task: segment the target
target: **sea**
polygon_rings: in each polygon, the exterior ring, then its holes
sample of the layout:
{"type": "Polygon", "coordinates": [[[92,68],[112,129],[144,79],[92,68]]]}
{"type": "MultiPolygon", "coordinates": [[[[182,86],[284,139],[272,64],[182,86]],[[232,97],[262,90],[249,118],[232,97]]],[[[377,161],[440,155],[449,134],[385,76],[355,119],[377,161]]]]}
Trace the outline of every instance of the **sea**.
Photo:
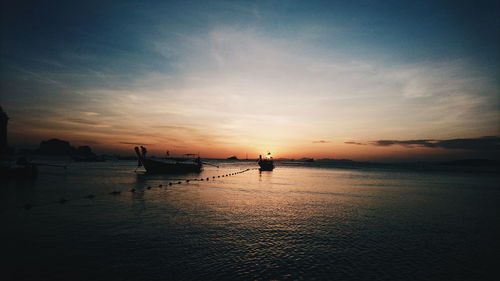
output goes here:
{"type": "Polygon", "coordinates": [[[356,167],[316,166],[309,163],[278,163],[274,172],[259,171],[255,161],[212,161],[220,167],[205,165],[203,172],[183,175],[148,175],[132,161],[121,160],[98,163],[69,163],[67,169],[41,166],[39,176],[33,180],[2,180],[0,187],[0,280],[176,280],[496,280],[500,273],[500,177],[497,173],[416,169],[393,166],[356,167]]]}

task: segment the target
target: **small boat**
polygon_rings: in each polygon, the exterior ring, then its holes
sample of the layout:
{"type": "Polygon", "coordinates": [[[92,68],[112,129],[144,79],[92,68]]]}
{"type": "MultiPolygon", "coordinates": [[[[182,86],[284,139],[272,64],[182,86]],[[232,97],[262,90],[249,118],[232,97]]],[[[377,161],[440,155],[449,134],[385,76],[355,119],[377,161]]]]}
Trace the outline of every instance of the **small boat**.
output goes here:
{"type": "Polygon", "coordinates": [[[185,157],[179,158],[168,157],[162,158],[151,157],[147,158],[146,155],[147,151],[145,147],[141,146],[142,147],[135,147],[134,149],[138,158],[138,167],[143,166],[146,170],[147,173],[179,173],[200,172],[202,168],[202,163],[199,156],[195,154],[184,154],[185,157]]]}
{"type": "Polygon", "coordinates": [[[261,171],[271,171],[273,170],[275,166],[274,167],[273,159],[270,152],[269,151],[264,160],[262,157],[262,155],[259,155],[259,159],[258,162],[261,171]]]}

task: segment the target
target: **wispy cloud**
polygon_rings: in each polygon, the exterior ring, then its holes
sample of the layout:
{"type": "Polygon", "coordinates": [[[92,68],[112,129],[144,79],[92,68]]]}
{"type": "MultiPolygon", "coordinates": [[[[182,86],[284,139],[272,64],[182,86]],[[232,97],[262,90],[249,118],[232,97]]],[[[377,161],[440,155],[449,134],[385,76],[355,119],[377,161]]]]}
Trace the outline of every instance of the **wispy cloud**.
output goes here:
{"type": "Polygon", "coordinates": [[[345,142],[344,143],[344,144],[348,144],[359,145],[366,145],[366,144],[358,142],[351,141],[347,141],[345,142]]]}
{"type": "MultiPolygon", "coordinates": [[[[485,137],[475,138],[452,139],[442,140],[425,139],[415,140],[378,140],[369,142],[368,144],[376,146],[390,146],[397,145],[404,146],[409,148],[418,147],[435,148],[454,149],[478,151],[500,151],[500,137],[494,136],[483,136],[485,137]]],[[[355,142],[343,142],[347,144],[363,145],[363,143],[355,142]]]]}
{"type": "Polygon", "coordinates": [[[89,120],[78,118],[67,118],[69,119],[65,119],[70,122],[75,123],[86,125],[98,126],[102,126],[103,125],[96,121],[89,120]]]}
{"type": "Polygon", "coordinates": [[[432,147],[436,147],[433,143],[434,140],[378,140],[370,143],[370,144],[378,146],[385,146],[400,145],[409,147],[418,146],[432,147]]]}
{"type": "Polygon", "coordinates": [[[313,141],[313,143],[319,144],[323,144],[330,143],[330,141],[322,140],[316,140],[318,141],[313,141]]]}
{"type": "Polygon", "coordinates": [[[122,141],[124,142],[118,142],[119,144],[134,145],[149,145],[153,146],[155,144],[149,143],[140,143],[132,142],[128,142],[122,141]]]}

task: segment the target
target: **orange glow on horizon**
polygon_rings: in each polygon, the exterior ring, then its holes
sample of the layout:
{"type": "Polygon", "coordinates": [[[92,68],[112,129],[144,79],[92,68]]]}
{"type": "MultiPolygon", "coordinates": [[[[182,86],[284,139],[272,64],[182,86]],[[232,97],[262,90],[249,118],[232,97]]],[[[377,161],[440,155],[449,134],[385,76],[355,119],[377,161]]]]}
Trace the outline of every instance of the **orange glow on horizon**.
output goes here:
{"type": "Polygon", "coordinates": [[[280,144],[273,141],[266,143],[262,138],[261,143],[255,142],[250,144],[209,142],[210,140],[195,142],[188,141],[184,142],[164,142],[159,138],[123,138],[118,142],[115,136],[103,135],[93,135],[87,132],[58,131],[38,129],[34,130],[26,130],[13,127],[9,139],[10,144],[28,140],[34,145],[30,147],[35,148],[40,141],[56,138],[69,141],[73,146],[88,145],[97,153],[106,154],[133,155],[133,148],[137,145],[143,145],[147,147],[150,155],[163,156],[168,149],[172,155],[181,155],[187,153],[199,153],[201,157],[210,158],[225,158],[234,155],[241,159],[245,159],[248,154],[248,159],[257,159],[259,154],[263,154],[267,151],[273,151],[273,156],[266,154],[267,158],[273,157],[277,159],[292,159],[309,158],[320,159],[324,158],[339,159],[349,159],[359,161],[375,161],[379,160],[394,161],[405,159],[419,159],[448,158],[458,151],[435,148],[392,146],[356,145],[344,144],[343,141],[323,143],[302,142],[297,144],[284,142],[280,144]]]}

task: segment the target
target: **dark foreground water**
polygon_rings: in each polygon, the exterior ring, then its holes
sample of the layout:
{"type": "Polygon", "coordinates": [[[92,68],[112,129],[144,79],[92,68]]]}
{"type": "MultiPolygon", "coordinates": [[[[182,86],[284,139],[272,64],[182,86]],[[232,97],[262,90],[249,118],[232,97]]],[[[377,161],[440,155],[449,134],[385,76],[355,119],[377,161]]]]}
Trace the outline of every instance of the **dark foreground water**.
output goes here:
{"type": "Polygon", "coordinates": [[[56,168],[45,168],[37,180],[2,182],[0,186],[0,280],[484,280],[493,279],[500,269],[500,195],[499,176],[489,173],[484,174],[371,169],[350,169],[291,167],[279,167],[273,172],[252,171],[223,178],[217,176],[255,167],[254,163],[236,162],[223,164],[220,168],[208,167],[199,175],[173,176],[148,176],[134,173],[135,161],[74,164],[65,172],[56,168]],[[210,181],[184,181],[194,178],[210,177],[210,181]],[[19,207],[27,203],[34,205],[29,211],[19,207]],[[63,205],[56,202],[61,198],[71,199],[63,205]],[[120,195],[110,195],[113,190],[121,191],[120,195]],[[94,199],[83,198],[90,194],[96,195],[94,199]],[[167,185],[179,181],[183,184],[167,185]]]}

